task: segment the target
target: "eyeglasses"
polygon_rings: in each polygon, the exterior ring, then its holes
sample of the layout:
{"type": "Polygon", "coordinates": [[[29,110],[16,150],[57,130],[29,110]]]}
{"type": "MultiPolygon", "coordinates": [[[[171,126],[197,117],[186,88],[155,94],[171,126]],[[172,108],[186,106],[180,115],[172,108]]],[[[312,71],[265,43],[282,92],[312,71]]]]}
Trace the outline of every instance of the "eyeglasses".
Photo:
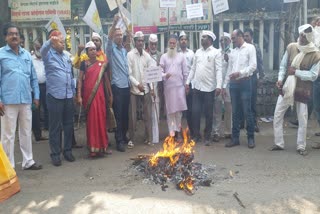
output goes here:
{"type": "Polygon", "coordinates": [[[8,31],[7,36],[19,36],[21,35],[17,32],[9,32],[8,31]]]}

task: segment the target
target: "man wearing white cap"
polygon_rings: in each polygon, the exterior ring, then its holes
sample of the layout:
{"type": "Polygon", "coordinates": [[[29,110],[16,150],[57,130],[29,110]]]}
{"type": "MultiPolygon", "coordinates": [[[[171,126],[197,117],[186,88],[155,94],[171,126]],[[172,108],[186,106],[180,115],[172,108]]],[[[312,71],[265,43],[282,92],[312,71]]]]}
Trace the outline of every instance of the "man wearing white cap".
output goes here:
{"type": "Polygon", "coordinates": [[[135,135],[135,131],[137,126],[137,108],[139,104],[143,104],[143,119],[145,127],[145,144],[152,144],[152,130],[151,107],[152,103],[151,99],[150,90],[154,91],[150,84],[145,83],[144,77],[144,73],[146,69],[150,67],[153,61],[151,57],[144,49],[144,35],[141,31],[137,31],[134,36],[135,48],[130,51],[127,56],[128,60],[129,72],[129,77],[131,85],[130,88],[130,97],[129,120],[129,136],[131,141],[128,145],[128,148],[132,148],[135,135]]]}
{"type": "MultiPolygon", "coordinates": [[[[162,107],[165,107],[163,105],[164,99],[162,91],[163,91],[163,87],[162,82],[154,82],[156,83],[151,83],[153,84],[154,92],[152,102],[153,102],[152,107],[152,142],[155,143],[159,143],[159,126],[160,102],[162,107]],[[160,94],[159,88],[160,89],[162,89],[160,94]]],[[[149,39],[149,50],[148,48],[149,53],[153,60],[152,61],[152,66],[159,66],[159,64],[162,53],[157,50],[158,40],[158,38],[156,34],[150,34],[149,39]]]]}
{"type": "MultiPolygon", "coordinates": [[[[229,90],[228,89],[226,94],[220,94],[220,95],[216,97],[214,105],[213,118],[212,137],[214,142],[218,142],[220,139],[220,137],[231,138],[231,116],[232,112],[231,107],[231,102],[229,90]],[[224,113],[223,115],[224,121],[223,125],[221,121],[222,119],[222,109],[224,106],[224,113]]],[[[222,65],[222,79],[224,80],[225,79],[228,67],[229,57],[232,51],[232,48],[230,47],[231,41],[231,35],[228,33],[224,32],[222,36],[220,38],[220,46],[221,48],[219,50],[221,55],[222,65]]]]}
{"type": "Polygon", "coordinates": [[[286,110],[292,105],[295,100],[296,104],[297,114],[299,125],[297,139],[297,152],[301,155],[306,155],[306,137],[308,113],[307,102],[311,99],[312,89],[312,82],[316,80],[318,76],[320,58],[320,54],[313,42],[314,36],[313,28],[310,24],[306,24],[299,27],[299,37],[297,43],[290,43],[287,47],[286,51],[281,61],[278,77],[278,80],[276,84],[281,93],[278,98],[275,110],[273,123],[274,129],[274,145],[269,149],[272,151],[284,149],[283,126],[283,120],[286,110]],[[285,90],[288,80],[294,76],[296,80],[296,85],[291,94],[285,90]]]}
{"type": "Polygon", "coordinates": [[[224,145],[227,147],[231,147],[239,145],[240,143],[239,139],[240,135],[240,112],[243,110],[246,118],[247,130],[248,148],[255,148],[254,133],[254,121],[252,112],[251,107],[251,97],[252,91],[251,80],[250,78],[256,69],[257,60],[256,59],[256,51],[254,46],[245,42],[243,32],[239,29],[237,29],[232,32],[231,39],[232,40],[234,49],[230,55],[229,60],[228,72],[224,81],[223,88],[224,88],[223,93],[224,95],[228,84],[230,93],[232,108],[232,137],[231,141],[224,145]]]}
{"type": "MultiPolygon", "coordinates": [[[[188,75],[189,75],[193,61],[194,53],[193,51],[187,48],[188,46],[188,38],[185,32],[183,31],[182,31],[179,36],[179,40],[180,52],[182,53],[186,60],[187,66],[188,75]]],[[[186,114],[189,131],[191,136],[193,135],[192,118],[192,95],[191,91],[187,94],[186,98],[187,104],[187,109],[186,114]]],[[[190,83],[189,85],[190,91],[192,87],[191,84],[193,83],[190,83]]]]}
{"type": "MultiPolygon", "coordinates": [[[[101,37],[98,33],[94,32],[92,34],[91,41],[95,44],[96,48],[96,52],[97,54],[96,58],[98,61],[102,61],[107,62],[107,58],[105,54],[102,50],[101,48],[102,46],[102,41],[101,37]]],[[[76,55],[73,61],[73,66],[77,69],[81,68],[80,67],[81,62],[89,59],[89,58],[86,53],[81,54],[85,47],[85,46],[81,44],[78,46],[78,50],[76,55]]]]}
{"type": "Polygon", "coordinates": [[[189,85],[192,81],[192,116],[193,134],[193,138],[197,141],[201,139],[200,131],[200,127],[201,111],[203,105],[206,120],[204,134],[204,141],[206,145],[210,145],[210,140],[212,128],[213,117],[213,113],[214,97],[219,95],[221,91],[222,78],[221,65],[222,61],[220,52],[212,46],[213,42],[216,38],[213,32],[209,31],[202,31],[201,42],[202,48],[198,49],[195,54],[191,70],[186,83],[186,88],[187,92],[190,90],[189,85]]]}
{"type": "Polygon", "coordinates": [[[187,68],[186,61],[184,57],[181,53],[177,52],[177,43],[178,39],[176,35],[170,35],[168,43],[168,52],[162,55],[160,61],[160,65],[163,69],[164,74],[163,75],[164,93],[166,109],[167,116],[167,120],[168,128],[170,136],[178,138],[180,137],[182,113],[183,111],[187,110],[186,99],[186,93],[184,85],[186,84],[187,76],[187,68]]]}

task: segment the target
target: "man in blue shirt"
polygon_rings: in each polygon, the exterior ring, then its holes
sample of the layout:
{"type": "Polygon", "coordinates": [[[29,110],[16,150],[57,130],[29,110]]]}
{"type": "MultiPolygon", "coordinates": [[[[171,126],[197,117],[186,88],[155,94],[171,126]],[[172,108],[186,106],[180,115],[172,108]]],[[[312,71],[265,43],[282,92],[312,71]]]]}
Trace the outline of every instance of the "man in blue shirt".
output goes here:
{"type": "Polygon", "coordinates": [[[122,44],[123,40],[123,35],[121,30],[115,28],[116,25],[120,17],[115,16],[112,27],[109,32],[107,47],[106,53],[110,63],[112,72],[112,77],[111,81],[113,97],[114,97],[113,103],[113,107],[117,124],[117,128],[115,133],[115,137],[117,145],[117,150],[121,152],[125,152],[125,145],[128,141],[126,134],[128,130],[128,115],[130,99],[129,75],[128,70],[127,52],[122,44]]]}
{"type": "Polygon", "coordinates": [[[60,31],[52,31],[49,36],[49,40],[45,42],[40,50],[43,60],[45,66],[46,78],[47,105],[49,114],[49,141],[51,152],[52,165],[57,166],[61,166],[61,161],[60,157],[61,151],[61,144],[62,144],[60,136],[61,130],[61,124],[64,132],[64,144],[63,153],[65,160],[72,162],[76,160],[72,154],[73,119],[74,111],[73,98],[75,91],[75,87],[72,75],[72,64],[69,56],[64,53],[64,38],[60,31]]]}
{"type": "Polygon", "coordinates": [[[23,169],[38,170],[42,168],[42,166],[35,163],[33,159],[31,133],[32,115],[31,106],[32,100],[31,93],[33,90],[34,96],[33,104],[37,109],[39,105],[39,90],[37,78],[30,53],[20,46],[20,36],[18,27],[10,23],[5,26],[3,32],[7,45],[1,48],[0,49],[0,105],[1,127],[1,141],[12,166],[15,167],[14,154],[14,148],[15,132],[18,121],[19,125],[19,138],[20,148],[23,156],[22,165],[23,169]]]}

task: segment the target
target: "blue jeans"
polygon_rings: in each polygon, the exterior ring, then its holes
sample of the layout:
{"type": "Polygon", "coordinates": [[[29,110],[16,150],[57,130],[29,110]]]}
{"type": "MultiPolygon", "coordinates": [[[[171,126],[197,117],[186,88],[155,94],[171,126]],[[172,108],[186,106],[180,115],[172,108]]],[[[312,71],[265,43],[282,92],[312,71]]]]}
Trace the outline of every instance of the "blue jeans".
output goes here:
{"type": "Polygon", "coordinates": [[[117,125],[117,127],[115,133],[115,138],[117,145],[120,144],[125,144],[127,143],[127,139],[126,134],[128,130],[129,116],[130,93],[130,88],[120,88],[114,85],[112,85],[113,101],[113,108],[117,125]]]}
{"type": "Polygon", "coordinates": [[[317,80],[313,82],[313,106],[316,113],[318,123],[320,126],[320,78],[319,76],[317,80]]]}
{"type": "Polygon", "coordinates": [[[252,89],[252,85],[251,78],[235,81],[230,81],[230,93],[232,108],[232,136],[233,140],[239,140],[240,132],[240,123],[241,107],[242,107],[247,126],[247,137],[250,138],[254,138],[254,120],[251,105],[252,89]]]}
{"type": "Polygon", "coordinates": [[[74,128],[74,107],[73,98],[59,99],[54,98],[51,94],[47,94],[47,104],[49,116],[49,140],[51,155],[52,160],[60,160],[60,156],[62,148],[62,141],[60,137],[61,133],[61,125],[64,132],[64,143],[63,154],[68,155],[72,154],[72,143],[74,128]]]}

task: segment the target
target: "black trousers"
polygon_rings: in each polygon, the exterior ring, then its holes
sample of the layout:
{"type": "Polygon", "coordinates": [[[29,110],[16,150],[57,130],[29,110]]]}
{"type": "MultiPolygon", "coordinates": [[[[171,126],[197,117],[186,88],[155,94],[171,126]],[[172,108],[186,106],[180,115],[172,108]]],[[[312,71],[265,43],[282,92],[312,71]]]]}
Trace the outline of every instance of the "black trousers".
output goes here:
{"type": "Polygon", "coordinates": [[[127,139],[126,134],[128,130],[129,117],[129,113],[130,93],[130,88],[120,88],[114,85],[112,85],[113,101],[113,108],[117,125],[117,127],[115,133],[115,139],[117,144],[125,144],[127,143],[127,139]]]}

